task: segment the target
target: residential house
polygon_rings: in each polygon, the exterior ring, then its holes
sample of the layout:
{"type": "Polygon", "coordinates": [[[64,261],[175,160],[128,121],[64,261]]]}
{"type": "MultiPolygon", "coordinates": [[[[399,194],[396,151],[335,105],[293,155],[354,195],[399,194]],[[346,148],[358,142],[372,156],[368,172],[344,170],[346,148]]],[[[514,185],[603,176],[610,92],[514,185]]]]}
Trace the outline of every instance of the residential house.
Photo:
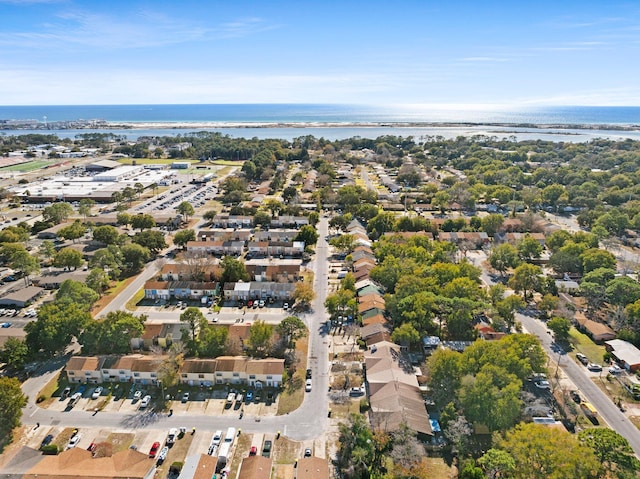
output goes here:
{"type": "Polygon", "coordinates": [[[131,349],[136,350],[144,349],[149,350],[154,346],[158,346],[164,349],[169,348],[172,344],[180,342],[182,337],[182,330],[185,324],[179,323],[146,323],[144,331],[140,338],[131,338],[131,349]]]}
{"type": "Polygon", "coordinates": [[[366,378],[370,398],[370,406],[369,419],[374,428],[381,428],[389,432],[397,431],[403,423],[422,436],[432,436],[433,432],[425,404],[418,384],[416,375],[408,357],[401,352],[400,346],[389,342],[380,342],[370,347],[365,354],[366,378]]]}
{"type": "Polygon", "coordinates": [[[6,306],[23,307],[31,303],[40,297],[44,292],[43,288],[35,286],[28,286],[21,289],[10,292],[0,298],[0,306],[6,306]]]}
{"type": "Polygon", "coordinates": [[[256,231],[254,234],[254,241],[279,241],[292,242],[298,234],[299,230],[289,229],[284,230],[276,230],[256,231]]]}
{"type": "Polygon", "coordinates": [[[261,455],[254,455],[243,458],[240,469],[237,476],[237,479],[270,479],[271,475],[273,462],[271,458],[264,457],[261,455]]]}
{"type": "Polygon", "coordinates": [[[211,282],[179,281],[147,281],[144,286],[145,296],[148,299],[169,301],[171,298],[184,299],[199,300],[204,297],[212,298],[216,297],[220,294],[219,283],[211,282]]]}
{"type": "Polygon", "coordinates": [[[606,350],[611,354],[620,365],[632,372],[637,372],[640,368],[640,351],[636,346],[626,341],[618,339],[605,341],[606,350]]]}
{"type": "Polygon", "coordinates": [[[270,256],[287,256],[300,257],[304,253],[305,245],[304,241],[293,241],[289,242],[285,241],[269,241],[267,248],[267,254],[270,256]]]}
{"type": "Polygon", "coordinates": [[[284,360],[275,358],[259,359],[252,359],[242,356],[221,356],[216,359],[215,384],[245,384],[251,387],[279,387],[282,383],[282,376],[284,372],[284,360]]]}
{"type": "Polygon", "coordinates": [[[247,264],[246,269],[252,279],[261,282],[265,281],[280,282],[296,282],[301,279],[300,268],[299,264],[281,264],[276,263],[272,264],[247,264]]]}
{"type": "Polygon", "coordinates": [[[54,289],[58,289],[63,282],[67,280],[71,280],[84,283],[89,273],[88,271],[75,270],[73,271],[54,271],[43,274],[39,276],[32,277],[31,280],[33,285],[41,287],[48,290],[54,289]]]}
{"type": "Polygon", "coordinates": [[[599,343],[612,340],[616,337],[615,333],[608,325],[588,319],[582,312],[579,311],[574,314],[574,320],[580,330],[581,330],[591,337],[594,342],[599,343]]]}
{"type": "Polygon", "coordinates": [[[294,470],[294,479],[326,479],[331,477],[329,461],[323,458],[312,456],[314,457],[308,457],[302,458],[297,461],[297,466],[294,470]]]}
{"type": "Polygon", "coordinates": [[[477,248],[481,248],[483,245],[488,244],[490,240],[486,232],[440,232],[438,236],[439,241],[451,242],[459,245],[464,242],[477,248]]]}
{"type": "Polygon", "coordinates": [[[77,478],[90,479],[152,479],[155,475],[156,470],[155,461],[146,454],[132,449],[125,449],[117,452],[110,456],[102,457],[94,457],[92,452],[80,447],[76,447],[64,451],[56,455],[44,455],[40,461],[20,477],[24,479],[73,479],[77,478]]]}
{"type": "Polygon", "coordinates": [[[382,313],[377,309],[366,312],[361,317],[363,326],[367,326],[375,324],[380,324],[385,325],[389,324],[389,320],[384,316],[383,311],[382,313]]]}
{"type": "Polygon", "coordinates": [[[211,230],[199,230],[197,233],[196,238],[202,241],[241,241],[246,242],[251,239],[252,234],[250,229],[215,229],[211,230]]]}
{"type": "Polygon", "coordinates": [[[391,342],[390,335],[391,332],[387,321],[382,323],[375,323],[367,325],[361,327],[359,333],[362,340],[366,342],[367,348],[374,344],[385,341],[388,342],[391,342]]]}
{"type": "Polygon", "coordinates": [[[214,217],[213,222],[213,227],[220,228],[250,228],[253,224],[253,217],[249,216],[235,215],[223,214],[219,214],[214,217]]]}
{"type": "Polygon", "coordinates": [[[184,361],[179,371],[181,382],[192,386],[197,385],[208,387],[216,383],[216,377],[217,359],[189,359],[184,361]]]}
{"type": "Polygon", "coordinates": [[[223,292],[225,300],[237,301],[241,300],[246,301],[250,299],[265,299],[272,298],[275,300],[283,300],[287,301],[292,299],[295,288],[294,283],[283,283],[256,281],[250,282],[229,282],[225,283],[223,292]]]}
{"type": "Polygon", "coordinates": [[[102,383],[102,373],[101,368],[105,358],[96,356],[74,356],[69,359],[65,368],[67,378],[70,383],[102,383]]]}
{"type": "Polygon", "coordinates": [[[216,466],[218,458],[215,456],[211,456],[207,454],[197,454],[195,455],[187,456],[179,476],[178,479],[211,479],[216,477],[216,466]]]}
{"type": "Polygon", "coordinates": [[[544,247],[546,243],[546,236],[542,233],[525,233],[512,232],[504,234],[505,241],[513,245],[517,245],[521,241],[527,237],[534,239],[540,243],[540,245],[544,247]]]}
{"type": "Polygon", "coordinates": [[[210,282],[220,278],[222,270],[217,264],[199,262],[194,264],[180,263],[167,263],[163,265],[160,271],[160,275],[163,281],[205,281],[210,282]]]}
{"type": "Polygon", "coordinates": [[[216,256],[227,256],[225,255],[239,256],[243,253],[245,244],[244,241],[189,241],[186,248],[188,252],[199,254],[210,254],[216,256]]]}
{"type": "Polygon", "coordinates": [[[276,217],[271,220],[270,226],[274,228],[287,228],[292,227],[299,228],[310,223],[307,217],[303,216],[280,215],[276,217]]]}

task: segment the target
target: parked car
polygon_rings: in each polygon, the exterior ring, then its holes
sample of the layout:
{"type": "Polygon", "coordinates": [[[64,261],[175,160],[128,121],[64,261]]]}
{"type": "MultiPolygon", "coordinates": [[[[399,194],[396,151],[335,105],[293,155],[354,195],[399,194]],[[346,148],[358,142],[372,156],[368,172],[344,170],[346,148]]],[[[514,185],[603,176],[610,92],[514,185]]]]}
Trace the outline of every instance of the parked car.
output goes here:
{"type": "Polygon", "coordinates": [[[249,454],[249,456],[255,456],[257,453],[257,447],[255,446],[251,446],[249,454]]]}
{"type": "Polygon", "coordinates": [[[583,354],[581,353],[577,353],[576,355],[576,359],[584,365],[588,365],[589,361],[587,357],[583,354]]]}
{"type": "Polygon", "coordinates": [[[189,392],[185,392],[182,397],[181,402],[184,403],[188,402],[189,400],[190,394],[189,392]]]}
{"type": "Polygon", "coordinates": [[[43,439],[41,443],[41,447],[43,447],[49,445],[52,441],[54,437],[53,435],[49,434],[43,439]]]}
{"type": "Polygon", "coordinates": [[[0,327],[3,328],[7,328],[11,327],[12,323],[10,322],[4,322],[0,324],[0,327]]]}
{"type": "Polygon", "coordinates": [[[588,369],[591,371],[597,372],[602,371],[602,366],[598,364],[594,363],[590,363],[587,365],[587,369],[588,369]]]}
{"type": "Polygon", "coordinates": [[[103,389],[101,386],[100,386],[99,386],[95,388],[92,394],[91,398],[95,400],[96,398],[97,400],[102,393],[103,389]]]}
{"type": "Polygon", "coordinates": [[[364,388],[360,387],[352,387],[350,390],[349,395],[353,397],[356,397],[361,396],[365,394],[365,392],[364,388]]]}
{"type": "Polygon", "coordinates": [[[312,380],[307,378],[305,386],[305,390],[306,392],[310,392],[312,389],[312,380]]]}
{"type": "Polygon", "coordinates": [[[259,308],[261,308],[265,307],[265,301],[261,299],[260,301],[259,299],[259,308]]]}
{"type": "Polygon", "coordinates": [[[151,396],[150,395],[146,395],[142,400],[139,406],[139,408],[145,408],[149,405],[151,400],[151,396]]]}
{"type": "Polygon", "coordinates": [[[311,379],[312,377],[312,371],[311,369],[307,369],[306,372],[306,379],[311,379]]]}
{"type": "Polygon", "coordinates": [[[272,443],[272,441],[270,440],[265,440],[264,443],[262,452],[262,456],[269,458],[271,453],[272,443]]]}
{"type": "Polygon", "coordinates": [[[142,391],[138,390],[139,391],[135,391],[133,397],[133,401],[137,401],[141,399],[142,395],[142,391]]]}
{"type": "Polygon", "coordinates": [[[542,380],[534,383],[537,388],[542,389],[550,389],[550,385],[549,381],[545,380],[542,380]]]}
{"type": "Polygon", "coordinates": [[[573,391],[570,392],[570,395],[573,401],[579,404],[582,402],[582,399],[578,391],[573,390],[573,391]]]}
{"type": "Polygon", "coordinates": [[[158,464],[162,464],[166,458],[170,447],[166,446],[162,448],[162,449],[158,455],[157,458],[157,462],[158,464]]]}
{"type": "Polygon", "coordinates": [[[312,453],[311,448],[306,448],[304,452],[304,456],[305,458],[313,456],[312,455],[312,453]]]}
{"type": "Polygon", "coordinates": [[[78,443],[79,443],[82,436],[81,434],[75,434],[70,440],[67,446],[66,445],[66,449],[70,449],[76,447],[78,443]]]}
{"type": "Polygon", "coordinates": [[[612,374],[618,374],[622,372],[622,370],[619,366],[614,364],[614,365],[609,368],[609,373],[612,374]]]}
{"type": "Polygon", "coordinates": [[[87,451],[94,452],[97,447],[97,443],[93,442],[87,447],[87,451]]]}
{"type": "Polygon", "coordinates": [[[283,305],[283,310],[288,310],[289,308],[289,304],[288,302],[284,302],[283,305]]]}
{"type": "Polygon", "coordinates": [[[253,306],[253,302],[252,300],[248,300],[246,304],[247,307],[249,308],[253,306]]]}
{"type": "Polygon", "coordinates": [[[253,400],[254,396],[254,394],[252,390],[248,390],[245,396],[245,400],[246,402],[250,402],[253,400]]]}
{"type": "Polygon", "coordinates": [[[158,450],[160,446],[160,442],[154,442],[150,450],[149,455],[150,458],[155,458],[157,454],[158,450]]]}

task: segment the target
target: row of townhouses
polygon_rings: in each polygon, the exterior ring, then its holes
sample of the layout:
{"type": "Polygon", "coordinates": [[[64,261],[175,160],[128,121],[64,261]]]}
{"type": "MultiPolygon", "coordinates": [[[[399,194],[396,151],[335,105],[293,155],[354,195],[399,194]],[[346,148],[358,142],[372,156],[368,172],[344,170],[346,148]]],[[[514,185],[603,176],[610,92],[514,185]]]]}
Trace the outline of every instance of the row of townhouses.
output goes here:
{"type": "MultiPolygon", "coordinates": [[[[253,359],[242,356],[221,356],[215,359],[185,359],[179,371],[180,382],[184,384],[207,386],[229,384],[243,384],[252,387],[279,387],[282,383],[282,378],[284,371],[284,360],[275,358],[253,359]]],[[[69,383],[85,383],[98,384],[106,382],[131,382],[144,385],[158,385],[158,373],[165,356],[146,356],[139,353],[125,356],[74,356],[67,363],[65,370],[69,383]]]]}

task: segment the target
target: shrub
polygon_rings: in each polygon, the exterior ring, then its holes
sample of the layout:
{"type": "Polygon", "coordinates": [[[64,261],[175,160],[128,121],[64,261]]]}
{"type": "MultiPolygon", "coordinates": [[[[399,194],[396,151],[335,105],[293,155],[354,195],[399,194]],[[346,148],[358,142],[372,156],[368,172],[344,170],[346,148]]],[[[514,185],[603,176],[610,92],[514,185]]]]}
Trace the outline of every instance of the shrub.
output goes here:
{"type": "Polygon", "coordinates": [[[46,400],[46,396],[43,395],[39,395],[37,399],[37,403],[40,403],[46,400]]]}
{"type": "Polygon", "coordinates": [[[368,400],[366,398],[362,398],[364,399],[361,399],[359,405],[360,413],[363,413],[367,411],[370,407],[368,400]]]}
{"type": "Polygon", "coordinates": [[[182,469],[183,465],[183,462],[181,462],[175,461],[177,462],[173,462],[170,467],[170,472],[173,473],[180,473],[182,469]]]}
{"type": "Polygon", "coordinates": [[[48,444],[50,445],[43,446],[39,449],[43,452],[44,455],[57,455],[59,452],[58,446],[55,444],[48,444]]]}

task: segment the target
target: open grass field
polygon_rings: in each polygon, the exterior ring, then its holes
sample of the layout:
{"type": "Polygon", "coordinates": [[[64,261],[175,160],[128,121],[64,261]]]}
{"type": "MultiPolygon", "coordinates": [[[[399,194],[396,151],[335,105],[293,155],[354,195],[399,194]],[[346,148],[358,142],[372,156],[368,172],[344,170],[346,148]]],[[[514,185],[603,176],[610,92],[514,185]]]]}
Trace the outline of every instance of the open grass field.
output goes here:
{"type": "Polygon", "coordinates": [[[569,341],[573,348],[571,355],[571,357],[575,359],[575,353],[579,352],[587,356],[591,362],[600,364],[603,360],[603,356],[606,351],[604,347],[596,344],[586,335],[572,327],[569,333],[569,341]]]}
{"type": "Polygon", "coordinates": [[[28,172],[40,169],[53,163],[49,160],[38,160],[4,167],[0,168],[0,172],[28,172]]]}
{"type": "Polygon", "coordinates": [[[306,336],[296,341],[296,355],[300,360],[295,373],[292,379],[288,381],[286,386],[281,393],[278,402],[278,408],[277,415],[284,415],[295,410],[301,405],[304,398],[304,387],[307,364],[306,362],[308,350],[308,336],[306,336]]]}

